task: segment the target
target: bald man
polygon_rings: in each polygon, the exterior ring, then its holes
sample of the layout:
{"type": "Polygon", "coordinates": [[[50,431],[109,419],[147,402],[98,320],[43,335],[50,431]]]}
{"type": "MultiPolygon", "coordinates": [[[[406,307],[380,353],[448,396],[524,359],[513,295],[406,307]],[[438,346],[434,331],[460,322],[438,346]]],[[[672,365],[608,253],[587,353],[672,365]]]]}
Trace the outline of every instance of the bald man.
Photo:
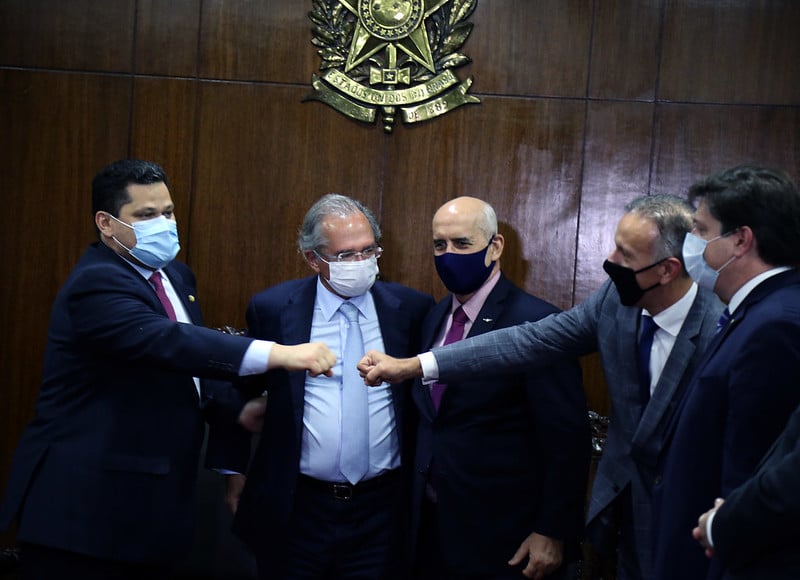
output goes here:
{"type": "MultiPolygon", "coordinates": [[[[579,366],[574,358],[530,372],[502,372],[478,380],[466,379],[450,385],[415,383],[412,396],[420,412],[413,487],[413,527],[416,546],[415,570],[418,578],[499,578],[544,577],[559,569],[565,560],[565,545],[573,545],[581,531],[590,447],[586,408],[579,366]]],[[[438,274],[450,293],[427,317],[422,330],[422,345],[428,348],[527,321],[535,321],[559,310],[555,307],[520,290],[501,273],[500,262],[505,240],[498,232],[496,214],[489,204],[472,197],[460,197],[446,203],[436,213],[432,222],[434,258],[438,274]]]]}

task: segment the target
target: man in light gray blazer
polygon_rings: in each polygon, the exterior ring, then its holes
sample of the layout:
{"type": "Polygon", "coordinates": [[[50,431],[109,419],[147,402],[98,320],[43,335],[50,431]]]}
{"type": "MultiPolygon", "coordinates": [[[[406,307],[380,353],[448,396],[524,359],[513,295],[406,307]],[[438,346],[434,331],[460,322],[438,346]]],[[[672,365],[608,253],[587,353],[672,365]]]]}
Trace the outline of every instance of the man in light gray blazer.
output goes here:
{"type": "Polygon", "coordinates": [[[650,497],[658,459],[664,450],[664,430],[670,422],[703,350],[712,338],[723,306],[714,295],[697,287],[685,271],[682,255],[683,238],[692,228],[692,206],[676,196],[643,196],[628,204],[615,232],[615,248],[603,266],[611,279],[583,303],[567,311],[542,319],[478,336],[408,359],[394,359],[378,352],[368,352],[358,366],[368,385],[419,377],[447,382],[509,370],[550,364],[559,357],[600,353],[612,404],[612,412],[604,451],[595,477],[587,517],[587,537],[600,552],[617,551],[619,580],[644,580],[652,575],[650,497]],[[656,324],[648,361],[639,364],[637,355],[642,329],[652,321],[656,324]]]}

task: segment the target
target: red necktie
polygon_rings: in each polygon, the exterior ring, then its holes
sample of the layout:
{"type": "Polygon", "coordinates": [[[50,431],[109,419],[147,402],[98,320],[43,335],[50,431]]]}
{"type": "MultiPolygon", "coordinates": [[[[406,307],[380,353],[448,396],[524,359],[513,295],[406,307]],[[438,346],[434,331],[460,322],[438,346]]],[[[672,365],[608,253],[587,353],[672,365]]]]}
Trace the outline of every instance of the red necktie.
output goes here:
{"type": "MultiPolygon", "coordinates": [[[[454,312],[451,326],[445,338],[443,345],[446,345],[461,340],[464,335],[465,324],[469,319],[460,305],[454,312]]],[[[438,410],[446,384],[437,382],[432,385],[431,392],[431,396],[435,409],[438,410]]]]}
{"type": "Polygon", "coordinates": [[[169,318],[174,321],[177,320],[174,309],[165,291],[162,281],[161,272],[155,271],[149,279],[154,288],[158,298],[165,310],[169,318]]]}

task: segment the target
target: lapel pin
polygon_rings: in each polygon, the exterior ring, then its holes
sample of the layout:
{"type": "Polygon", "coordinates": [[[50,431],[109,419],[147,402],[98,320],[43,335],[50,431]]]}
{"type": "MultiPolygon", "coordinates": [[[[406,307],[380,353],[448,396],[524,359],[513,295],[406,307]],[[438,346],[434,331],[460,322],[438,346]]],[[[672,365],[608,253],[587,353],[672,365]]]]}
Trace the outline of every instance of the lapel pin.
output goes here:
{"type": "Polygon", "coordinates": [[[189,302],[195,302],[195,296],[190,294],[188,297],[189,302]]]}
{"type": "Polygon", "coordinates": [[[493,321],[493,319],[489,318],[482,318],[482,321],[488,323],[493,321]]]}

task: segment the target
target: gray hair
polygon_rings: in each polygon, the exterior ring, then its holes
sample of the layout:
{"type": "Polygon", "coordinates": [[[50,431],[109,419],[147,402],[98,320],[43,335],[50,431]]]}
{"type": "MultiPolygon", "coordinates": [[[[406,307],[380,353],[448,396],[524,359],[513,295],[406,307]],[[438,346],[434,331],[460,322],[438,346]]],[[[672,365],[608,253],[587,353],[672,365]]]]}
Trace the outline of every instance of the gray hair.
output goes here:
{"type": "Polygon", "coordinates": [[[491,241],[498,231],[498,226],[496,213],[492,206],[488,203],[484,202],[483,207],[483,213],[476,225],[482,231],[486,237],[487,241],[491,241]]]}
{"type": "Polygon", "coordinates": [[[639,197],[628,203],[625,207],[625,211],[653,221],[658,228],[661,246],[661,258],[676,257],[683,263],[682,249],[686,234],[692,230],[694,209],[687,200],[673,195],[659,194],[639,197]]]}
{"type": "Polygon", "coordinates": [[[334,193],[330,193],[325,195],[312,205],[306,214],[299,233],[298,244],[301,252],[312,251],[328,245],[328,241],[322,230],[322,221],[329,216],[336,216],[345,217],[360,212],[365,216],[371,227],[376,243],[380,243],[381,233],[380,227],[373,213],[360,202],[349,197],[334,193]]]}

